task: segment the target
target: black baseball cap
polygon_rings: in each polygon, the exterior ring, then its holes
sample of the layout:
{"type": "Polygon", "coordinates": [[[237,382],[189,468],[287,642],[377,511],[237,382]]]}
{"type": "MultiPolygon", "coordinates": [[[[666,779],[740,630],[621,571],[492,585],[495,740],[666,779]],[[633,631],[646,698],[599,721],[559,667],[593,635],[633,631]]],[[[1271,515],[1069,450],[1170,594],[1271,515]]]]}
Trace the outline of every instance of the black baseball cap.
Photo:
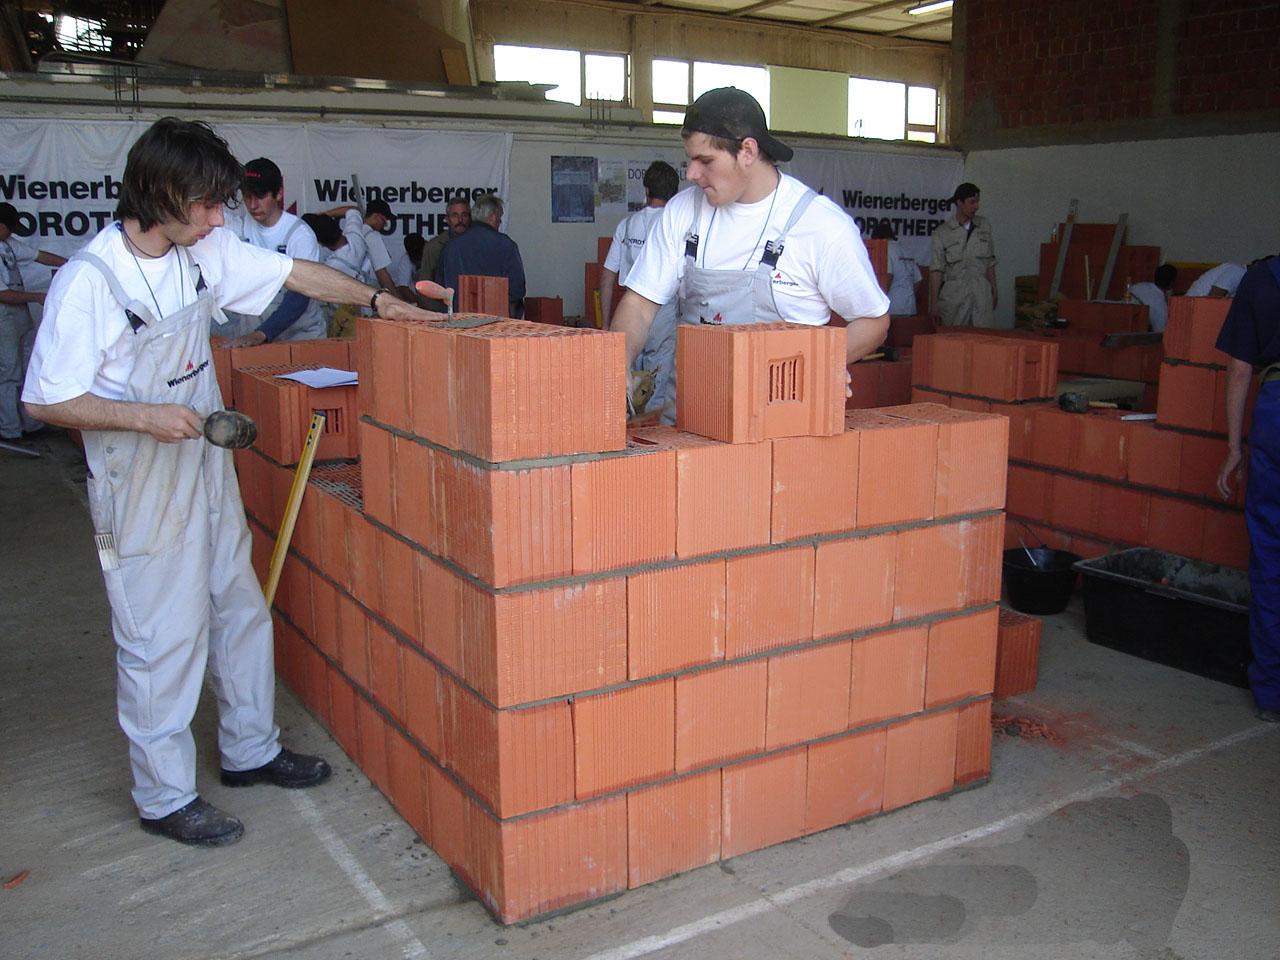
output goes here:
{"type": "Polygon", "coordinates": [[[242,193],[258,196],[273,195],[279,193],[283,187],[283,178],[279,167],[268,158],[256,158],[245,165],[241,188],[242,193]]]}
{"type": "Polygon", "coordinates": [[[7,227],[12,232],[16,231],[19,223],[19,217],[17,209],[11,204],[7,202],[0,202],[0,223],[7,227]]]}
{"type": "Polygon", "coordinates": [[[686,112],[682,128],[683,134],[698,133],[730,140],[742,140],[748,137],[755,139],[765,154],[774,161],[783,162],[793,159],[793,150],[769,133],[764,113],[759,103],[748,92],[732,87],[723,87],[710,90],[698,97],[686,112]]]}
{"type": "Polygon", "coordinates": [[[393,217],[391,209],[389,205],[385,200],[379,199],[372,199],[367,202],[365,210],[365,215],[381,214],[389,220],[393,217]]]}
{"type": "Polygon", "coordinates": [[[962,201],[980,195],[980,190],[976,185],[970,182],[964,182],[957,186],[951,199],[953,201],[962,201]]]}

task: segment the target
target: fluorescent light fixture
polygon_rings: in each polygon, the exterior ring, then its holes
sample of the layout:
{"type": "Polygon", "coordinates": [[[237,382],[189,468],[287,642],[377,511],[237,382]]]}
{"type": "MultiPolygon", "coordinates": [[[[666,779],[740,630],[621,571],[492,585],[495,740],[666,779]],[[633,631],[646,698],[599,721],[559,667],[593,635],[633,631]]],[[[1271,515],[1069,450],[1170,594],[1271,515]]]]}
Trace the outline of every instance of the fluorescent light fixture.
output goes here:
{"type": "Polygon", "coordinates": [[[909,8],[905,12],[911,15],[924,15],[945,10],[949,10],[953,5],[953,0],[934,0],[934,2],[925,2],[909,8]]]}

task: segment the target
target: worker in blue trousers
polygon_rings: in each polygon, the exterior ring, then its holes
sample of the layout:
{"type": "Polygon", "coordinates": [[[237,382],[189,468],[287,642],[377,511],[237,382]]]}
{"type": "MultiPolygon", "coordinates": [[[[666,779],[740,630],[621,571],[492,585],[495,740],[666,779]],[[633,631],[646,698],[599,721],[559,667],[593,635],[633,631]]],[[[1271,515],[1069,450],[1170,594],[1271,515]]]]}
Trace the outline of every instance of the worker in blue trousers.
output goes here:
{"type": "Polygon", "coordinates": [[[1218,490],[1224,499],[1231,499],[1233,477],[1237,482],[1244,467],[1243,428],[1248,390],[1255,371],[1259,371],[1260,384],[1249,433],[1248,478],[1244,512],[1250,539],[1249,577],[1251,586],[1250,631],[1253,659],[1247,673],[1260,720],[1280,723],[1280,255],[1255,263],[1242,278],[1216,345],[1229,356],[1227,389],[1228,453],[1219,473],[1218,490]]]}

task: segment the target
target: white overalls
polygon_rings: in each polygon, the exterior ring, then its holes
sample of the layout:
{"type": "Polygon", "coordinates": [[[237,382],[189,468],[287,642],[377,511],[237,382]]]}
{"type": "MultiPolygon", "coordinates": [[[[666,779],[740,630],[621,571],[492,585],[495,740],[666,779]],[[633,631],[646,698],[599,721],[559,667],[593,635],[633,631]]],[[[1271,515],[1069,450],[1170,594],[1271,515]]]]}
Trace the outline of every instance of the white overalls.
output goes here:
{"type": "MultiPolygon", "coordinates": [[[[35,329],[28,304],[0,304],[0,439],[18,439],[23,432],[37,430],[42,424],[27,413],[20,400],[24,380],[34,341],[35,329]]],[[[25,288],[18,266],[16,254],[9,242],[0,240],[0,269],[4,269],[7,288],[12,291],[23,292],[25,288]]]]}
{"type": "MultiPolygon", "coordinates": [[[[222,314],[226,319],[211,326],[210,335],[224,337],[238,337],[256,331],[265,319],[270,318],[280,305],[288,291],[283,286],[260,315],[254,316],[227,311],[222,314]]],[[[318,301],[310,301],[305,309],[293,323],[274,338],[277,342],[321,338],[326,336],[328,321],[318,301]]],[[[306,223],[299,218],[290,226],[281,243],[275,247],[276,252],[287,255],[288,244],[294,233],[306,223]]],[[[239,239],[254,246],[259,246],[243,227],[239,239]]]]}
{"type": "MultiPolygon", "coordinates": [[[[105,475],[88,478],[89,499],[117,645],[119,723],[128,738],[134,785],[132,795],[142,818],[161,818],[195,799],[195,744],[190,730],[207,663],[219,709],[219,744],[223,769],[249,770],[270,762],[280,750],[274,718],[274,672],[271,621],[250,561],[250,539],[229,452],[201,438],[166,444],[135,431],[83,431],[91,462],[105,463],[105,475]]],[[[73,257],[91,264],[103,275],[134,329],[135,363],[125,387],[124,402],[188,405],[203,417],[223,407],[212,366],[208,330],[224,317],[186,249],[178,250],[195,292],[195,302],[160,320],[141,301],[131,300],[103,260],[82,251],[73,257]]]]}
{"type": "MultiPolygon", "coordinates": [[[[766,242],[763,255],[755,270],[711,269],[697,264],[699,238],[695,232],[699,224],[703,197],[701,189],[695,193],[693,222],[685,238],[685,268],[678,290],[679,322],[683,324],[747,324],[784,320],[774,297],[772,275],[784,250],[786,237],[818,194],[809,188],[796,204],[778,236],[766,242]]],[[[675,398],[675,385],[673,381],[671,400],[675,398]]]]}

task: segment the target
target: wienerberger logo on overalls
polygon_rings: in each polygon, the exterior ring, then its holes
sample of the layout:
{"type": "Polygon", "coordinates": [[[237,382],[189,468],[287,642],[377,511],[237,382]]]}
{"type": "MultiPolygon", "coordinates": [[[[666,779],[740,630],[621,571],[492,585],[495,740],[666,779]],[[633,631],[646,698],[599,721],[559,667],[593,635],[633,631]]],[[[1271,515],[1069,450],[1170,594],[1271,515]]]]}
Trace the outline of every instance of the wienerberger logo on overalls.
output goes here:
{"type": "Polygon", "coordinates": [[[191,361],[187,361],[186,370],[182,375],[165,381],[171,389],[196,377],[208,367],[210,360],[204,360],[199,366],[195,366],[191,361]]]}
{"type": "Polygon", "coordinates": [[[800,287],[799,283],[786,277],[780,271],[776,271],[773,275],[771,279],[772,286],[777,287],[785,287],[796,288],[800,287]]]}

